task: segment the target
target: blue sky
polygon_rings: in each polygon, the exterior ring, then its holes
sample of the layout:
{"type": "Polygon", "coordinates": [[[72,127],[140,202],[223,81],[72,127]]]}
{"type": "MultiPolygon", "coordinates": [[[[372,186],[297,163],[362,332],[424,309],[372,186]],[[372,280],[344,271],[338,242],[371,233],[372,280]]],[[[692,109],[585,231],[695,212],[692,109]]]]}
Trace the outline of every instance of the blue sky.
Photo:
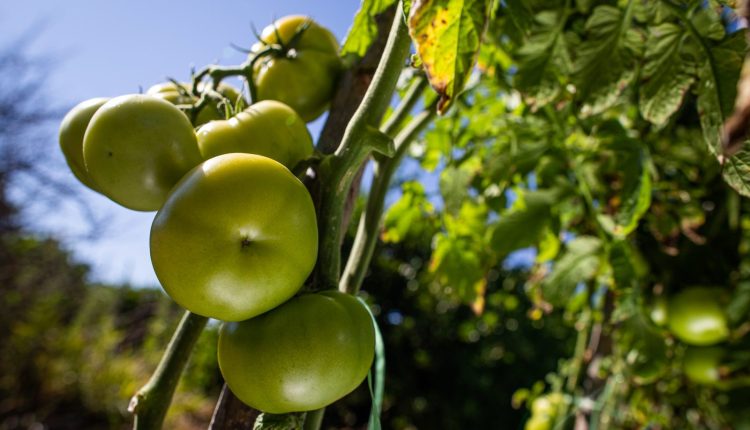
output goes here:
{"type": "MultiPolygon", "coordinates": [[[[87,98],[135,93],[169,77],[187,79],[192,65],[198,68],[208,63],[238,64],[245,56],[230,48],[230,43],[248,47],[254,40],[250,24],[254,23],[259,30],[276,18],[289,14],[307,14],[330,29],[342,41],[360,1],[303,1],[299,0],[251,1],[229,0],[218,2],[183,0],[179,2],[160,0],[100,1],[66,1],[34,0],[22,2],[0,2],[0,48],[7,46],[24,33],[36,34],[30,53],[59,60],[49,72],[48,89],[51,100],[67,109],[87,98]]],[[[157,285],[148,254],[148,233],[154,213],[141,213],[127,210],[75,183],[76,189],[99,217],[106,220],[106,231],[96,240],[81,237],[87,227],[83,218],[73,207],[63,207],[36,222],[36,227],[61,238],[79,259],[92,265],[94,280],[113,283],[127,282],[140,286],[157,285]]],[[[49,149],[58,162],[63,160],[55,138],[58,126],[51,125],[49,149]]],[[[317,136],[322,120],[309,124],[313,136],[317,136]]],[[[69,174],[71,184],[76,180],[69,174]]]]}

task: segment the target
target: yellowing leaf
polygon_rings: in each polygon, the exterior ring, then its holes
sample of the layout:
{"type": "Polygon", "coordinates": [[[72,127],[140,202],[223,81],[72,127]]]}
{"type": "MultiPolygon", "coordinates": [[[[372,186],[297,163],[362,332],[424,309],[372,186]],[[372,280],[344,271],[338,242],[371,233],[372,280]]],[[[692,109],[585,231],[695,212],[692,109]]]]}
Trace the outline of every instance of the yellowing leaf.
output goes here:
{"type": "Polygon", "coordinates": [[[410,33],[431,85],[440,96],[438,112],[442,114],[446,111],[465,84],[476,60],[489,15],[491,0],[417,0],[412,3],[408,23],[410,33]]]}

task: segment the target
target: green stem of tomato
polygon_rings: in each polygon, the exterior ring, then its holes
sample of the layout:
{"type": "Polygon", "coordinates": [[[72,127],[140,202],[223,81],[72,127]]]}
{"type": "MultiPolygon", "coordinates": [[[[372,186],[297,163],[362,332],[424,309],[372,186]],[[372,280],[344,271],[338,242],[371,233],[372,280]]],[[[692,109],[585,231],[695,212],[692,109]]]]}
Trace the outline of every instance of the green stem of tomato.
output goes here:
{"type": "Polygon", "coordinates": [[[180,377],[195,345],[207,322],[208,318],[186,311],[173,335],[167,348],[156,370],[148,382],[132,397],[128,409],[134,416],[134,430],[143,430],[160,429],[180,377]]]}
{"type": "Polygon", "coordinates": [[[410,48],[410,39],[403,19],[402,8],[398,6],[382,58],[377,68],[372,81],[362,101],[348,125],[341,143],[336,152],[323,162],[320,169],[321,181],[321,199],[319,211],[319,232],[320,240],[317,278],[319,289],[332,289],[338,286],[341,262],[340,249],[342,238],[343,209],[354,178],[373,149],[390,155],[390,146],[387,141],[388,137],[378,131],[377,127],[389,104],[410,48]]]}
{"type": "Polygon", "coordinates": [[[321,408],[316,410],[311,411],[306,414],[303,430],[316,430],[320,429],[325,412],[325,408],[321,408]]]}
{"type": "Polygon", "coordinates": [[[419,74],[413,80],[400,102],[394,110],[392,114],[386,119],[381,127],[381,131],[387,135],[394,136],[400,129],[427,87],[428,82],[426,78],[423,74],[419,74]]]}
{"type": "Polygon", "coordinates": [[[391,158],[385,158],[375,162],[373,181],[366,207],[360,217],[357,231],[351,251],[339,285],[341,291],[353,294],[359,290],[371,260],[378,237],[385,199],[392,177],[404,156],[409,145],[432,120],[437,112],[433,104],[414,118],[398,135],[395,140],[396,146],[396,154],[391,158]]]}

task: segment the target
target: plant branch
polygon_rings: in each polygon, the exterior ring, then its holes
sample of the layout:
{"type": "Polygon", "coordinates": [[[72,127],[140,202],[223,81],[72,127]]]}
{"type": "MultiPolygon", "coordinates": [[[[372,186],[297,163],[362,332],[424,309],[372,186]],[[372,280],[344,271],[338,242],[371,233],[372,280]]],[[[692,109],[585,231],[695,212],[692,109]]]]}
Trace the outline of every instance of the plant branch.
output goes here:
{"type": "Polygon", "coordinates": [[[395,139],[396,153],[393,157],[380,160],[375,163],[373,182],[366,208],[361,215],[353,245],[339,285],[340,291],[355,294],[360,288],[373,254],[377,240],[386,196],[392,177],[411,143],[432,120],[436,113],[435,105],[431,105],[412,120],[395,139]]]}
{"type": "Polygon", "coordinates": [[[414,107],[427,86],[428,82],[425,75],[421,74],[416,76],[404,95],[399,104],[381,127],[381,131],[385,134],[393,137],[414,107]]]}
{"type": "Polygon", "coordinates": [[[134,430],[143,430],[160,429],[180,377],[195,345],[207,322],[208,318],[186,311],[179,324],[156,370],[148,382],[132,397],[128,409],[135,416],[134,423],[134,430]]]}
{"type": "Polygon", "coordinates": [[[404,22],[401,8],[397,7],[393,22],[382,58],[364,98],[349,123],[340,146],[333,155],[325,159],[321,166],[321,199],[319,211],[319,230],[320,240],[318,264],[318,286],[322,289],[337,288],[340,271],[340,247],[341,243],[343,210],[348,193],[356,173],[372,151],[377,151],[389,156],[393,154],[393,143],[387,140],[391,139],[376,128],[389,103],[410,47],[410,39],[404,22]]]}

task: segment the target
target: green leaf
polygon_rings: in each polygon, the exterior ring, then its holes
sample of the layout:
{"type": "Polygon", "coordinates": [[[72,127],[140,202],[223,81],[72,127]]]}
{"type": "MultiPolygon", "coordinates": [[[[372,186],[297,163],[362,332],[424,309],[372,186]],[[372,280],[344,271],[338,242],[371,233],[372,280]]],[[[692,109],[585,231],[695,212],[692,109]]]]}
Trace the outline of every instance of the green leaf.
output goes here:
{"type": "Polygon", "coordinates": [[[633,0],[631,0],[625,11],[613,6],[604,5],[596,7],[586,23],[587,38],[578,48],[578,55],[574,64],[573,79],[579,98],[585,103],[581,111],[585,116],[600,113],[613,105],[618,99],[623,90],[629,85],[635,76],[636,60],[643,48],[644,41],[641,32],[631,27],[633,0]]]}
{"type": "MultiPolygon", "coordinates": [[[[718,157],[722,152],[721,136],[723,124],[732,112],[737,91],[737,86],[747,45],[744,32],[738,31],[730,36],[718,46],[711,48],[699,72],[700,81],[698,87],[698,93],[697,106],[704,138],[710,151],[718,157]]],[[[725,181],[741,195],[750,197],[750,169],[747,165],[750,161],[750,153],[746,142],[743,148],[737,153],[725,160],[722,173],[725,181]]]]}
{"type": "Polygon", "coordinates": [[[383,222],[384,226],[381,238],[384,242],[399,243],[411,235],[416,235],[422,232],[430,216],[434,210],[432,205],[427,198],[422,185],[417,182],[407,182],[402,185],[403,193],[401,198],[388,209],[383,222]]]}
{"type": "Polygon", "coordinates": [[[695,80],[694,70],[689,65],[681,56],[682,47],[687,37],[683,28],[672,23],[665,23],[650,28],[645,58],[645,63],[642,73],[643,83],[640,88],[639,106],[644,118],[659,126],[665,124],[674,113],[679,109],[687,92],[695,80]]]}
{"type": "Polygon", "coordinates": [[[750,149],[746,143],[740,151],[727,159],[723,167],[723,178],[729,185],[741,195],[746,197],[750,197],[750,149]]]}
{"type": "Polygon", "coordinates": [[[723,39],[726,33],[725,29],[720,17],[712,7],[700,7],[693,15],[690,20],[693,26],[702,37],[719,41],[723,39]]]}
{"type": "Polygon", "coordinates": [[[551,208],[558,200],[561,194],[556,190],[545,190],[528,192],[520,195],[508,211],[502,214],[500,218],[489,230],[489,241],[491,249],[501,258],[513,251],[536,244],[551,222],[551,208]]]}
{"type": "Polygon", "coordinates": [[[384,394],[386,357],[385,356],[385,345],[380,328],[375,317],[367,303],[361,297],[357,297],[368,312],[372,320],[375,334],[375,357],[370,370],[368,373],[367,380],[372,402],[368,426],[368,430],[381,430],[380,416],[382,409],[383,398],[384,394]]]}
{"type": "Polygon", "coordinates": [[[430,272],[434,274],[440,283],[451,288],[453,292],[465,302],[471,302],[475,300],[478,294],[483,294],[486,281],[484,277],[487,257],[485,243],[483,239],[487,216],[487,210],[485,206],[471,201],[465,201],[457,215],[444,214],[444,232],[435,235],[434,242],[434,248],[429,268],[430,272]]]}
{"type": "Polygon", "coordinates": [[[463,203],[469,197],[469,185],[473,177],[473,173],[464,168],[451,166],[444,169],[440,176],[440,190],[445,204],[445,208],[447,212],[454,215],[458,213],[461,208],[463,203]]]}
{"type": "Polygon", "coordinates": [[[416,0],[412,2],[408,24],[410,33],[431,85],[440,96],[438,112],[442,114],[446,111],[463,88],[474,66],[490,12],[491,0],[416,0]]]}
{"type": "Polygon", "coordinates": [[[502,14],[507,17],[507,25],[503,32],[507,34],[515,41],[520,41],[524,35],[528,34],[534,20],[534,16],[526,3],[522,0],[507,0],[501,3],[503,9],[502,14]]]}
{"type": "Polygon", "coordinates": [[[631,233],[637,226],[639,221],[649,208],[651,203],[652,182],[648,166],[650,157],[646,147],[642,142],[631,139],[613,141],[608,147],[613,150],[617,170],[621,173],[623,180],[622,188],[619,193],[620,203],[615,214],[611,216],[599,216],[612,221],[603,223],[604,227],[614,236],[622,238],[631,233]]]}
{"type": "Polygon", "coordinates": [[[721,154],[721,131],[725,120],[732,112],[736,94],[736,86],[739,78],[746,47],[745,34],[740,31],[733,34],[726,40],[719,45],[710,49],[704,57],[705,61],[700,67],[699,76],[697,106],[704,137],[710,151],[715,155],[721,154]]]}
{"type": "Polygon", "coordinates": [[[565,253],[554,264],[552,272],[544,279],[541,286],[544,298],[553,305],[558,306],[564,305],[574,292],[577,285],[593,278],[599,269],[600,263],[600,252],[602,248],[602,243],[600,239],[590,236],[581,236],[569,241],[565,253]]]}
{"type": "Polygon", "coordinates": [[[353,54],[358,57],[362,57],[373,42],[377,38],[378,30],[375,16],[381,13],[396,2],[394,0],[362,0],[360,8],[355,15],[353,23],[349,30],[341,50],[341,55],[353,54]]]}
{"type": "Polygon", "coordinates": [[[631,245],[626,241],[620,240],[611,244],[609,252],[609,261],[613,275],[615,288],[622,290],[629,288],[637,287],[638,278],[638,274],[634,263],[635,259],[631,245]]]}
{"type": "Polygon", "coordinates": [[[558,75],[570,73],[571,63],[563,34],[564,25],[566,20],[561,16],[563,12],[549,11],[539,13],[536,17],[536,25],[533,33],[517,52],[519,62],[518,71],[514,78],[516,86],[524,95],[528,103],[543,105],[553,100],[561,90],[558,75]]]}

